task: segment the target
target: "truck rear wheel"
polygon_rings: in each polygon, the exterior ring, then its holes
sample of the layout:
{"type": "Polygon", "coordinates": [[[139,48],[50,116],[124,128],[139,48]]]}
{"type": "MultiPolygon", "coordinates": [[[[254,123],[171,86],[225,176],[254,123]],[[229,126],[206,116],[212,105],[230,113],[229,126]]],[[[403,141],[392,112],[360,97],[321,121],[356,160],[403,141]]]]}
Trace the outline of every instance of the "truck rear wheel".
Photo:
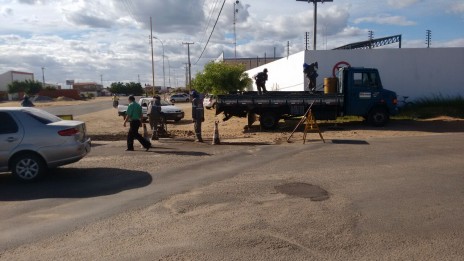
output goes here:
{"type": "Polygon", "coordinates": [[[261,114],[260,116],[260,124],[263,129],[269,130],[273,130],[277,128],[278,127],[279,117],[278,115],[268,112],[261,114]]]}
{"type": "Polygon", "coordinates": [[[368,116],[368,119],[369,123],[376,127],[381,127],[385,125],[389,120],[389,114],[386,108],[378,107],[372,109],[368,116]]]}

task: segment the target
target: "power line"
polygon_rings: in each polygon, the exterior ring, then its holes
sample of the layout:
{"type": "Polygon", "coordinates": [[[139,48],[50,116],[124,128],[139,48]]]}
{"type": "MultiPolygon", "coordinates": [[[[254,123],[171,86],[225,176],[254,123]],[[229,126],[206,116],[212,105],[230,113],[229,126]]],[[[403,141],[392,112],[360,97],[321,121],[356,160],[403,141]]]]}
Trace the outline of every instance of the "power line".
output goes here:
{"type": "Polygon", "coordinates": [[[224,0],[220,10],[217,18],[215,23],[213,27],[210,35],[207,42],[206,43],[198,59],[195,63],[195,65],[196,65],[202,56],[211,38],[218,21],[221,14],[226,1],[227,0],[224,0]]]}
{"type": "Polygon", "coordinates": [[[208,17],[208,21],[205,25],[204,30],[203,28],[204,33],[200,41],[200,43],[203,43],[207,35],[207,31],[211,22],[213,15],[213,14],[216,9],[217,4],[219,1],[220,0],[216,0],[214,4],[212,10],[211,8],[208,17]]]}

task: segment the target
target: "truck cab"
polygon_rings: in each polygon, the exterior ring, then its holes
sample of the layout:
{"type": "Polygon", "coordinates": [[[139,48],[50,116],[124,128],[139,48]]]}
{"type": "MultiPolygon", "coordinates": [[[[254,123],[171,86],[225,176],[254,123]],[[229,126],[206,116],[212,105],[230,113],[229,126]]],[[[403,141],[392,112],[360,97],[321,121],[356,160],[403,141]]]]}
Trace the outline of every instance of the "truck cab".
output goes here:
{"type": "Polygon", "coordinates": [[[339,72],[339,92],[344,94],[344,106],[343,110],[345,115],[350,115],[361,116],[367,119],[372,124],[376,126],[384,126],[388,121],[390,115],[394,115],[398,113],[398,110],[396,106],[397,100],[396,92],[384,89],[377,69],[371,68],[345,67],[347,68],[341,68],[339,72]]]}

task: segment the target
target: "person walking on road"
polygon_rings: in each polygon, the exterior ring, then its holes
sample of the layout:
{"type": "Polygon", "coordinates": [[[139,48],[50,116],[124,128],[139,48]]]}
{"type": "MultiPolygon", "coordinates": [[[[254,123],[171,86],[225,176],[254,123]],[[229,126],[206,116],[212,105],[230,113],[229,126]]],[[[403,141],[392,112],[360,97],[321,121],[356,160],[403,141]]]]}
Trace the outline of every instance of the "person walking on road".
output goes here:
{"type": "Polygon", "coordinates": [[[127,137],[127,147],[126,151],[134,151],[134,139],[137,139],[147,151],[151,148],[151,143],[140,135],[138,131],[141,125],[142,113],[142,108],[139,104],[135,102],[134,96],[129,96],[128,101],[129,101],[129,105],[127,109],[126,114],[125,120],[123,126],[126,127],[126,123],[129,121],[130,126],[129,127],[129,131],[127,137]]]}
{"type": "Polygon", "coordinates": [[[119,98],[115,93],[112,98],[113,103],[113,107],[116,108],[118,107],[119,103],[119,98]]]}
{"type": "Polygon", "coordinates": [[[197,92],[193,92],[192,97],[193,97],[192,104],[192,117],[194,124],[194,129],[196,137],[196,142],[203,142],[203,141],[201,133],[201,127],[202,123],[204,120],[204,111],[203,104],[202,100],[197,92]]]}
{"type": "Polygon", "coordinates": [[[253,77],[255,80],[259,96],[260,95],[262,95],[262,93],[267,93],[266,87],[265,86],[266,82],[268,79],[268,73],[267,75],[268,70],[266,68],[262,71],[264,72],[260,72],[253,77]]]}
{"type": "Polygon", "coordinates": [[[152,132],[151,140],[157,140],[159,139],[158,130],[161,119],[161,103],[160,98],[161,97],[157,96],[152,97],[154,98],[149,104],[147,112],[150,125],[152,132]]]}

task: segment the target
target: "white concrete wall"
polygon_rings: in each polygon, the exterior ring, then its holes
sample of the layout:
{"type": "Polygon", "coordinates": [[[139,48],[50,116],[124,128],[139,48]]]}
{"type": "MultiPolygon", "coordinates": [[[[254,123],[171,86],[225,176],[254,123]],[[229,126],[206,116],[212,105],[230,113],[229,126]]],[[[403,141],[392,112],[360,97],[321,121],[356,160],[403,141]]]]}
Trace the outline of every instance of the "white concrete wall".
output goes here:
{"type": "MultiPolygon", "coordinates": [[[[254,69],[247,71],[250,77],[265,68],[269,70],[269,79],[266,85],[268,90],[297,91],[303,91],[307,83],[302,71],[304,62],[309,64],[317,61],[319,66],[317,84],[320,89],[325,77],[332,77],[332,70],[335,64],[344,60],[354,67],[371,67],[379,69],[380,74],[384,88],[397,92],[398,96],[410,96],[411,98],[426,97],[439,94],[447,96],[459,95],[464,96],[464,53],[464,48],[421,48],[407,49],[389,48],[387,49],[349,50],[334,50],[304,51],[254,69]]],[[[255,83],[252,90],[256,90],[255,83]]]]}
{"type": "MultiPolygon", "coordinates": [[[[304,51],[299,53],[295,54],[267,64],[250,70],[246,71],[251,78],[259,72],[263,71],[266,67],[268,70],[268,80],[266,83],[266,89],[269,91],[275,90],[288,91],[301,91],[303,87],[303,79],[302,66],[304,62],[304,51]]],[[[255,83],[253,81],[253,90],[257,90],[255,83]]]]}
{"type": "Polygon", "coordinates": [[[459,94],[464,96],[464,77],[462,77],[464,70],[464,48],[423,48],[403,49],[378,49],[356,50],[338,50],[316,51],[306,51],[305,62],[309,63],[317,61],[319,65],[319,70],[318,85],[323,82],[323,78],[332,76],[332,67],[340,61],[345,61],[354,67],[372,67],[378,69],[381,77],[384,88],[397,92],[398,96],[410,96],[411,98],[426,97],[440,94],[453,96],[459,94]]]}

